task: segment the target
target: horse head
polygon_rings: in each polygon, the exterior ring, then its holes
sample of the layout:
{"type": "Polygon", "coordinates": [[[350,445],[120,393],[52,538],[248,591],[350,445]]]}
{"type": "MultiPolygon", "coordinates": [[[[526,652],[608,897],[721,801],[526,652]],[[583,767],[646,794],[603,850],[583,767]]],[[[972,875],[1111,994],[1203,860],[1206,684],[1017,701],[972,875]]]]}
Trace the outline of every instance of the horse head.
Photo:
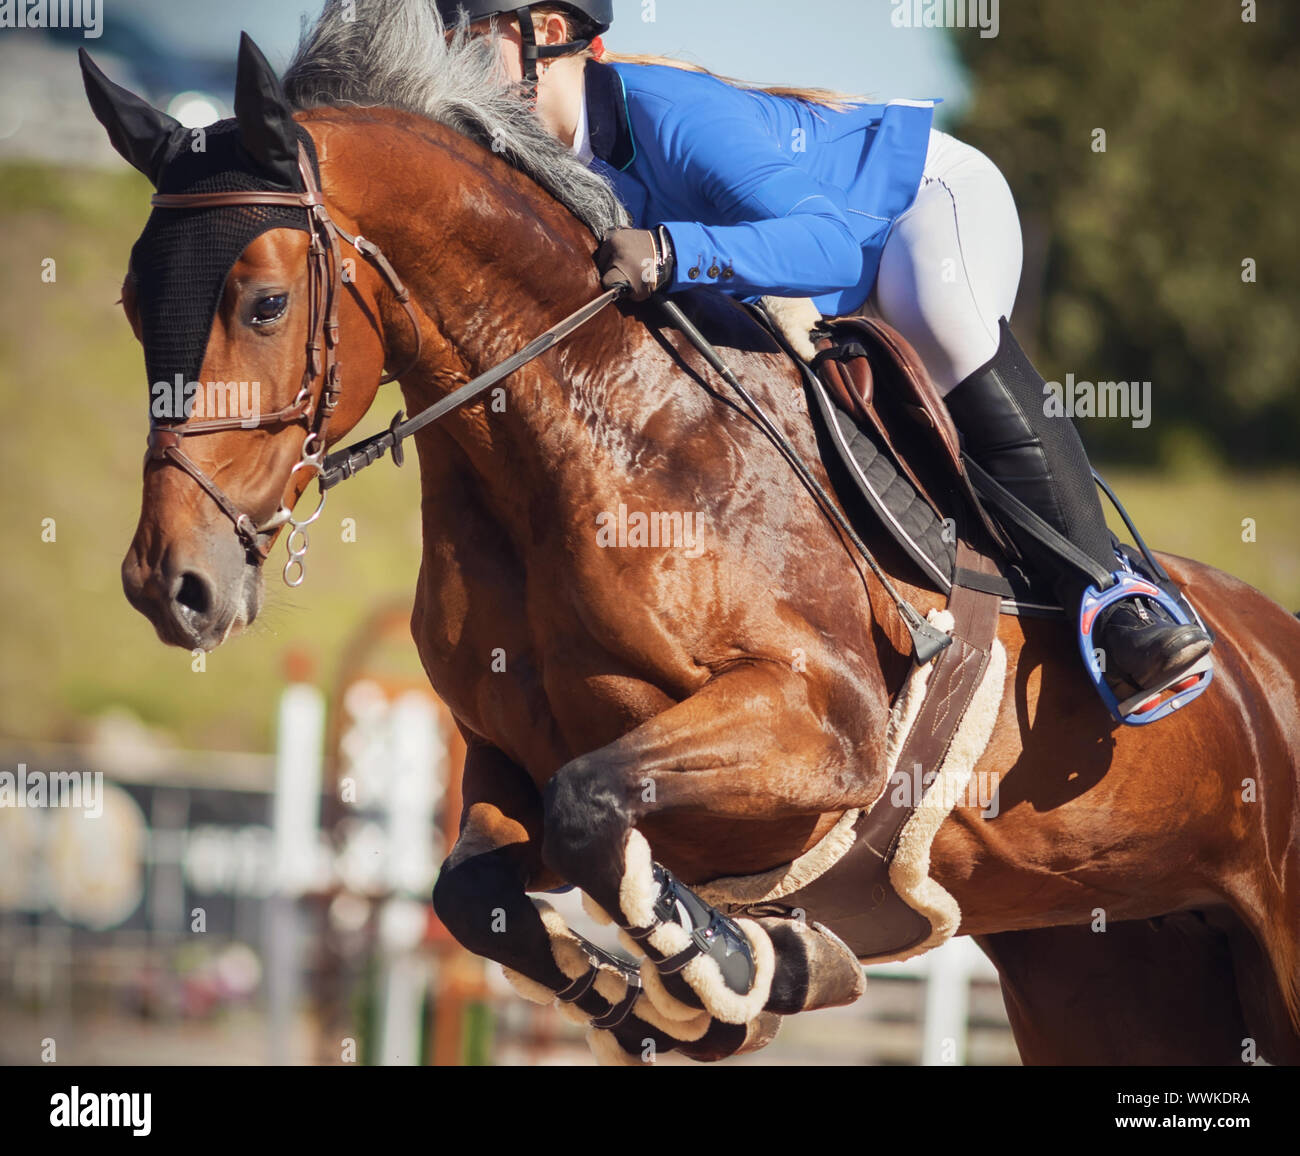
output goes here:
{"type": "Polygon", "coordinates": [[[146,358],[151,426],[140,518],[121,570],[126,598],[151,621],[163,642],[210,650],[254,620],[263,599],[261,564],[280,532],[303,533],[291,512],[321,460],[327,442],[353,427],[373,401],[385,358],[374,299],[381,286],[342,267],[337,232],[321,201],[313,140],[295,121],[279,81],[257,46],[245,34],[239,54],[234,117],[193,131],[107,78],[82,50],[81,63],[87,96],[117,151],[148,178],[157,191],[152,212],[132,251],[121,302],[146,358]],[[349,391],[341,393],[336,349],[346,349],[349,391]]]}

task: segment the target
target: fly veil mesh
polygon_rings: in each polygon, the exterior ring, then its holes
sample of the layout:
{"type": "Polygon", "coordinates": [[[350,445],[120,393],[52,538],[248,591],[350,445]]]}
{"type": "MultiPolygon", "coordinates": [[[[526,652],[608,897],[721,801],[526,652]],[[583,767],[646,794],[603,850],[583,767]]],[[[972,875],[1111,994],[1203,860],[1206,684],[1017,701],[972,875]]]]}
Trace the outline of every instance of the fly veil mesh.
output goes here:
{"type": "MultiPolygon", "coordinates": [[[[274,205],[244,205],[194,209],[154,208],[132,251],[130,266],[136,288],[148,381],[171,386],[178,375],[183,383],[197,381],[226,277],[246,247],[261,234],[276,227],[310,231],[307,209],[274,205]]],[[[156,191],[169,194],[239,191],[295,191],[260,176],[241,144],[236,121],[230,118],[207,127],[204,152],[182,148],[165,164],[156,191]]],[[[318,175],[316,152],[310,136],[300,125],[295,128],[318,175]]]]}

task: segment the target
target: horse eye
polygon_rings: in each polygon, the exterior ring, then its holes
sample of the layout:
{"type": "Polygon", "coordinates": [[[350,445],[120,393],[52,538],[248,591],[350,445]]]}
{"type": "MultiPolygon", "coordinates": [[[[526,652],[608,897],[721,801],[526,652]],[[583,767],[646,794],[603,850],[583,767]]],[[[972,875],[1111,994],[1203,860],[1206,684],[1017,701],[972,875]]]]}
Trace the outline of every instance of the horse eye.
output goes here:
{"type": "Polygon", "coordinates": [[[275,294],[260,298],[253,306],[251,317],[252,324],[257,325],[267,324],[282,317],[287,307],[288,294],[275,294]]]}

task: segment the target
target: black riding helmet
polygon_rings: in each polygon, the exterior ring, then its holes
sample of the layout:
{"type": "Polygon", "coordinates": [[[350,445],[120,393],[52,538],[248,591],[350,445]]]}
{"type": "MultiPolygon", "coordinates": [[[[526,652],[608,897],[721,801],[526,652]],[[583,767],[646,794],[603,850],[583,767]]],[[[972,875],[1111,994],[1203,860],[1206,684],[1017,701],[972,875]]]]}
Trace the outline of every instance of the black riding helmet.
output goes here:
{"type": "Polygon", "coordinates": [[[557,6],[568,10],[584,24],[583,31],[591,31],[590,37],[555,45],[537,46],[530,5],[520,5],[509,0],[436,0],[438,10],[445,27],[454,27],[463,12],[471,22],[498,15],[512,15],[518,18],[521,35],[524,79],[529,86],[537,83],[537,59],[571,55],[588,47],[592,39],[608,30],[613,20],[613,0],[553,0],[557,6]]]}

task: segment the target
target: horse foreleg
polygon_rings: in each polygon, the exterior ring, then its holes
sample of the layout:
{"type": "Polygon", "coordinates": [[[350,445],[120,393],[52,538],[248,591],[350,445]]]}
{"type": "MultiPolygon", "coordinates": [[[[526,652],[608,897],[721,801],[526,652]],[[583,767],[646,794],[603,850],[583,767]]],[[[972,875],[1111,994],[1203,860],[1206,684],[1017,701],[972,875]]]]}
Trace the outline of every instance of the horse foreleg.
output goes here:
{"type": "Polygon", "coordinates": [[[547,875],[540,856],[541,798],[529,777],[497,749],[470,737],[464,776],[464,806],[459,839],[441,870],[432,896],[436,913],[457,941],[473,953],[501,964],[514,989],[531,1001],[554,1006],[562,1015],[589,1028],[588,1041],[597,1057],[607,1062],[647,1062],[655,1055],[680,1047],[694,1059],[720,1059],[743,1048],[746,1031],[714,1021],[703,1011],[689,1020],[664,1020],[643,993],[636,967],[607,954],[569,929],[562,916],[543,900],[527,896],[527,887],[559,883],[547,875]]]}
{"type": "Polygon", "coordinates": [[[441,868],[432,894],[435,912],[455,939],[470,951],[503,964],[540,984],[556,989],[568,982],[551,957],[549,939],[540,917],[526,893],[526,887],[546,880],[538,849],[540,842],[540,797],[532,781],[497,749],[473,737],[469,740],[463,780],[463,806],[459,839],[441,868]]]}
{"type": "Polygon", "coordinates": [[[739,819],[805,817],[861,804],[870,786],[845,771],[846,745],[826,727],[807,695],[807,680],[772,662],[733,667],[685,701],[650,720],[613,743],[570,762],[546,785],[543,860],[555,872],[578,884],[621,929],[624,945],[649,957],[642,974],[651,998],[665,1015],[686,1019],[703,1008],[725,1023],[763,1025],[762,1012],[789,1012],[852,1002],[861,992],[861,969],[849,949],[819,926],[795,928],[791,922],[730,919],[708,905],[651,858],[649,845],[635,826],[645,818],[680,809],[739,819]]]}

